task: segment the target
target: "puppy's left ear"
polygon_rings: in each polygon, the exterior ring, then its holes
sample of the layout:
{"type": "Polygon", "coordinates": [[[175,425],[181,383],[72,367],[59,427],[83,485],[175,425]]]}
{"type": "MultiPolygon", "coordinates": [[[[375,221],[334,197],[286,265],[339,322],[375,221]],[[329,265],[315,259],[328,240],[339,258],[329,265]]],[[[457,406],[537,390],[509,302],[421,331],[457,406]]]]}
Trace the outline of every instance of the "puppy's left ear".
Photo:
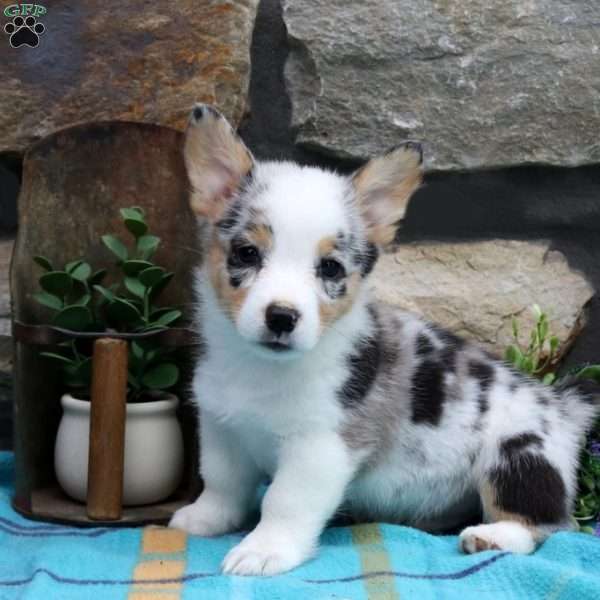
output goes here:
{"type": "Polygon", "coordinates": [[[184,159],[192,189],[190,201],[191,207],[196,214],[213,222],[218,220],[242,181],[252,170],[254,163],[252,155],[228,122],[217,110],[210,106],[202,104],[196,104],[192,112],[185,135],[184,150],[184,159]]]}
{"type": "Polygon", "coordinates": [[[395,236],[398,221],[403,218],[410,198],[420,185],[423,173],[423,158],[421,145],[411,141],[400,145],[384,155],[371,160],[353,175],[352,182],[356,192],[358,205],[367,229],[368,240],[379,246],[385,246],[391,243],[395,236]]]}

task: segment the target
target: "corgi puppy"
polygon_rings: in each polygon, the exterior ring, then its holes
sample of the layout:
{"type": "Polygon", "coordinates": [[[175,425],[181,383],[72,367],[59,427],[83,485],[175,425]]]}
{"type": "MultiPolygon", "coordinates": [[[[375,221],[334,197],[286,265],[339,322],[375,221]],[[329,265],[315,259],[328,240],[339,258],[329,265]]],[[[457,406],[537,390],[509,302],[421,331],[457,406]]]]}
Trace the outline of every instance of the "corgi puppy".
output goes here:
{"type": "Polygon", "coordinates": [[[422,153],[419,144],[409,141],[374,159],[349,177],[288,162],[257,162],[225,119],[212,106],[196,105],[185,136],[184,155],[191,188],[190,204],[205,229],[204,261],[197,274],[198,318],[207,349],[196,367],[193,390],[199,414],[203,490],[197,501],[175,512],[169,525],[199,536],[216,536],[240,529],[254,506],[260,483],[271,482],[262,500],[260,523],[223,559],[223,572],[240,575],[273,575],[296,567],[315,553],[321,531],[337,512],[359,519],[402,523],[433,532],[451,529],[482,513],[484,523],[464,529],[458,538],[461,551],[471,553],[493,549],[529,554],[552,532],[567,527],[576,489],[576,471],[581,443],[597,412],[597,395],[583,382],[572,381],[551,388],[526,377],[475,346],[419,318],[373,301],[367,280],[380,252],[391,243],[409,200],[422,180],[422,153]]]}

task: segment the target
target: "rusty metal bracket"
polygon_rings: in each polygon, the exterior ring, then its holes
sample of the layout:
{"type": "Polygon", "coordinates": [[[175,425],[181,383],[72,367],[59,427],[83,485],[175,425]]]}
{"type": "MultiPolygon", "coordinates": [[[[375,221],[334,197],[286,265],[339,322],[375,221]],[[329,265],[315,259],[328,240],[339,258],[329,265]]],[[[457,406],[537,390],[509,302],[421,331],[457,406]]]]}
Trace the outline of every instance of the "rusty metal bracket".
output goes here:
{"type": "Polygon", "coordinates": [[[130,340],[153,339],[166,346],[181,347],[202,345],[201,340],[197,332],[188,328],[178,328],[160,329],[139,333],[122,333],[114,331],[90,332],[80,332],[52,326],[27,324],[15,319],[12,326],[12,336],[18,342],[29,345],[56,345],[72,339],[84,339],[93,340],[103,338],[130,340]]]}

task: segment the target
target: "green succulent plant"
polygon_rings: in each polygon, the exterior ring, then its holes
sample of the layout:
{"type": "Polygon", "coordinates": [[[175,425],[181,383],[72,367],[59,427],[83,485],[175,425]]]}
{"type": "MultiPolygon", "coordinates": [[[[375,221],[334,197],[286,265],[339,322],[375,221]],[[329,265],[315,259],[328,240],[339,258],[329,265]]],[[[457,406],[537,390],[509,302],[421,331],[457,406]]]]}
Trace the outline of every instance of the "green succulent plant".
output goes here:
{"type": "MultiPolygon", "coordinates": [[[[518,321],[513,317],[513,334],[514,342],[508,346],[505,352],[505,360],[517,369],[531,376],[539,377],[547,385],[561,380],[552,369],[556,366],[557,354],[559,343],[558,338],[549,332],[549,319],[547,314],[542,311],[538,305],[534,305],[532,309],[536,319],[534,326],[528,336],[529,342],[525,347],[519,342],[520,328],[518,321]]],[[[573,516],[583,531],[593,532],[587,524],[600,516],[600,420],[598,420],[586,439],[586,444],[581,453],[578,477],[578,493],[573,516]]],[[[595,380],[600,385],[600,364],[589,364],[576,367],[570,370],[566,375],[595,380]]]]}
{"type": "Polygon", "coordinates": [[[512,328],[513,342],[505,350],[505,360],[513,365],[518,369],[530,375],[539,377],[546,383],[551,385],[557,376],[550,369],[554,365],[559,345],[558,337],[549,333],[549,320],[547,315],[536,303],[532,308],[536,320],[533,328],[530,333],[527,345],[523,345],[520,340],[520,327],[516,317],[512,318],[512,328]]]}
{"type": "MultiPolygon", "coordinates": [[[[39,278],[40,290],[33,297],[52,312],[51,325],[78,332],[93,331],[111,331],[141,333],[166,329],[178,321],[182,314],[177,308],[157,305],[158,297],[172,279],[173,274],[151,261],[161,242],[160,238],[149,233],[144,211],[138,207],[120,209],[124,225],[131,236],[131,243],[127,244],[115,235],[103,235],[101,241],[116,259],[120,277],[110,285],[104,285],[107,269],[93,270],[90,264],[83,259],[69,262],[62,268],[55,267],[47,257],[35,256],[35,261],[44,271],[39,278]]],[[[152,391],[170,389],[179,380],[179,370],[172,357],[172,350],[161,346],[151,338],[130,341],[129,349],[128,401],[141,401],[152,391]]],[[[80,397],[88,397],[91,383],[91,345],[87,340],[73,339],[60,345],[56,352],[41,352],[42,355],[57,362],[61,369],[65,385],[80,397]]]]}

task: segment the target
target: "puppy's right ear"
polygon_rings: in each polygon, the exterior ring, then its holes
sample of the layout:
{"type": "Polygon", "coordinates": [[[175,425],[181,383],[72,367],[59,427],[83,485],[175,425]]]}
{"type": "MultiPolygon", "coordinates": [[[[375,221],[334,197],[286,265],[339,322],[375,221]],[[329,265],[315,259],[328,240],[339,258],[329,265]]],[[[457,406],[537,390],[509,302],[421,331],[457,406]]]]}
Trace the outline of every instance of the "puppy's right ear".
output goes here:
{"type": "Polygon", "coordinates": [[[244,177],[250,173],[254,163],[252,155],[227,121],[217,110],[210,106],[202,104],[195,104],[185,135],[184,150],[185,163],[191,186],[191,195],[190,202],[192,209],[196,214],[213,222],[219,219],[232,196],[240,185],[244,177]]]}

